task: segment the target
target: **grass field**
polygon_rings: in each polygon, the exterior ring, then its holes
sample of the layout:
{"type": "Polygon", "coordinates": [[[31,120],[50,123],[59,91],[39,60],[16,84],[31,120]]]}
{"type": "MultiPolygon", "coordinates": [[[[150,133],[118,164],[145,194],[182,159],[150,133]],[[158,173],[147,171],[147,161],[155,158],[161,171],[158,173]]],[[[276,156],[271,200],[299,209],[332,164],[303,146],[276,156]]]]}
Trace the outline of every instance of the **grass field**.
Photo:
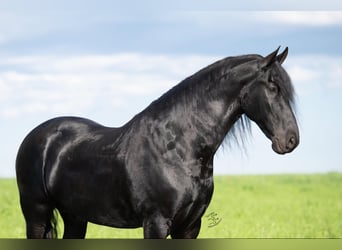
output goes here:
{"type": "MultiPolygon", "coordinates": [[[[199,238],[342,238],[342,173],[330,173],[329,174],[299,175],[240,176],[215,176],[215,191],[212,201],[202,222],[202,227],[199,238]]],[[[25,238],[25,226],[19,205],[17,189],[15,179],[0,179],[0,238],[25,238]]],[[[86,238],[142,238],[142,229],[115,229],[97,225],[89,224],[86,238]]],[[[63,231],[61,225],[59,231],[63,231]]]]}

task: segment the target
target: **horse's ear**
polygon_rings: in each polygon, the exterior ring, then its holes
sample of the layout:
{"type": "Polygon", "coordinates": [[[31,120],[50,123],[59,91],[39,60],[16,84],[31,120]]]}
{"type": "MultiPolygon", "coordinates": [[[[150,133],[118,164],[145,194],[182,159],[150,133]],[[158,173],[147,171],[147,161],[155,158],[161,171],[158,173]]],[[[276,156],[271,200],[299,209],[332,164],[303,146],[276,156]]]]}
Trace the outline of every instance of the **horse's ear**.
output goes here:
{"type": "Polygon", "coordinates": [[[273,63],[277,61],[277,54],[280,48],[279,46],[275,51],[270,54],[262,59],[261,64],[261,68],[265,69],[266,68],[273,64],[273,63]]]}
{"type": "Polygon", "coordinates": [[[277,57],[277,61],[281,64],[284,62],[288,54],[288,47],[286,47],[284,51],[279,55],[277,57]]]}

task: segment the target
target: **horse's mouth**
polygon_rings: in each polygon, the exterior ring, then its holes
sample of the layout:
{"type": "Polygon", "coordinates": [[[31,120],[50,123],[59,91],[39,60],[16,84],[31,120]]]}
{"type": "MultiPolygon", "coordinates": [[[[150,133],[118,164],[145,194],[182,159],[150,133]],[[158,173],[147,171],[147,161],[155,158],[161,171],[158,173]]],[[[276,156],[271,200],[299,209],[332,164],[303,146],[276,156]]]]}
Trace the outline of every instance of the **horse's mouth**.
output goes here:
{"type": "Polygon", "coordinates": [[[292,136],[284,141],[286,141],[286,143],[282,144],[279,139],[280,138],[274,137],[272,137],[272,147],[273,151],[279,154],[284,154],[292,152],[297,146],[299,141],[297,140],[299,139],[294,136],[292,136]]]}
{"type": "Polygon", "coordinates": [[[280,145],[278,138],[273,137],[272,140],[272,147],[273,151],[279,154],[283,154],[288,153],[285,150],[284,151],[280,145]]]}

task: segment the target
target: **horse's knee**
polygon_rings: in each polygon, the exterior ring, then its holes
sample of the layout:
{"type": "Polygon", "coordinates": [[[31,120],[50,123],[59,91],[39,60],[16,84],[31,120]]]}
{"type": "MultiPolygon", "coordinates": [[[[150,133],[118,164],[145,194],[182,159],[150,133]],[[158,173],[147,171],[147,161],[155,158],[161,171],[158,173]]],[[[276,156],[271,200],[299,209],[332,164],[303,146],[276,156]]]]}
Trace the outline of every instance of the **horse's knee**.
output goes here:
{"type": "Polygon", "coordinates": [[[25,197],[21,197],[21,205],[26,224],[26,234],[27,238],[51,238],[55,237],[53,230],[53,225],[50,223],[53,218],[53,207],[47,204],[43,204],[38,202],[34,202],[33,200],[27,199],[25,197]]]}
{"type": "Polygon", "coordinates": [[[152,216],[144,220],[143,225],[144,234],[144,238],[157,239],[164,239],[169,235],[171,223],[170,220],[161,216],[152,216]]]}
{"type": "Polygon", "coordinates": [[[52,234],[51,231],[52,229],[50,225],[45,223],[31,222],[27,222],[26,225],[26,235],[28,239],[37,239],[52,238],[52,234]]]}
{"type": "Polygon", "coordinates": [[[172,239],[196,239],[199,234],[201,226],[201,221],[200,219],[194,223],[191,227],[189,227],[186,229],[171,230],[171,235],[172,239]]]}

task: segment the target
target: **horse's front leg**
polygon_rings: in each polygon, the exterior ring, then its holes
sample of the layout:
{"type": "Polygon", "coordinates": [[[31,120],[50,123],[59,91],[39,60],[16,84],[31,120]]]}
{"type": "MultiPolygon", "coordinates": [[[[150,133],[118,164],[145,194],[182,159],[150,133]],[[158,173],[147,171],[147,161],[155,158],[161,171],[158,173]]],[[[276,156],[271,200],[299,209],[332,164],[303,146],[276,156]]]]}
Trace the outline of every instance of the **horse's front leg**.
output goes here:
{"type": "Polygon", "coordinates": [[[185,229],[180,229],[171,231],[171,235],[172,239],[196,239],[199,234],[201,226],[201,218],[200,218],[190,227],[184,230],[185,229]]]}
{"type": "Polygon", "coordinates": [[[171,221],[163,216],[158,214],[153,214],[155,215],[149,216],[150,217],[144,219],[143,224],[144,238],[147,239],[164,239],[168,236],[170,231],[171,221]]]}

